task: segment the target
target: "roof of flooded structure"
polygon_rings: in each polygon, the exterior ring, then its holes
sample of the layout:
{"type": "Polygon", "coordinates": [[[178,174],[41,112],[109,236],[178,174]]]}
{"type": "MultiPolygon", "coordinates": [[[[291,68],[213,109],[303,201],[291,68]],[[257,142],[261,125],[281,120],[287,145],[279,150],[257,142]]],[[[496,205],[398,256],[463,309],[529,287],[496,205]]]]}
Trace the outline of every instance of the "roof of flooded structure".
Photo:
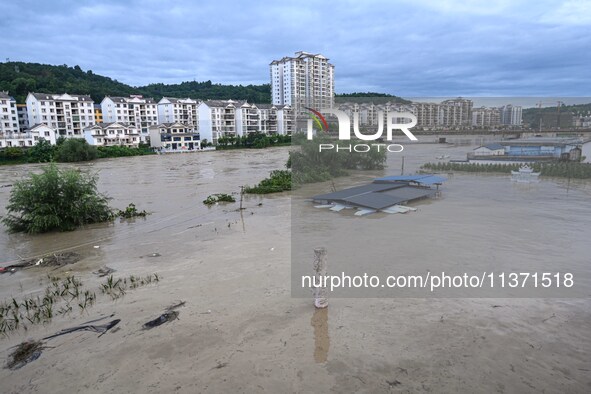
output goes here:
{"type": "Polygon", "coordinates": [[[414,182],[419,184],[430,185],[436,185],[441,184],[448,179],[443,177],[431,174],[424,174],[420,175],[416,175],[388,176],[380,178],[376,178],[373,183],[396,182],[414,182]]]}
{"type": "Polygon", "coordinates": [[[432,196],[436,193],[434,190],[429,188],[421,187],[427,185],[438,185],[447,179],[442,177],[430,174],[422,174],[424,175],[392,176],[375,179],[372,183],[354,187],[330,193],[314,196],[312,200],[319,201],[325,201],[347,205],[380,210],[405,202],[432,196]],[[408,184],[415,183],[421,185],[416,187],[408,184]]]}

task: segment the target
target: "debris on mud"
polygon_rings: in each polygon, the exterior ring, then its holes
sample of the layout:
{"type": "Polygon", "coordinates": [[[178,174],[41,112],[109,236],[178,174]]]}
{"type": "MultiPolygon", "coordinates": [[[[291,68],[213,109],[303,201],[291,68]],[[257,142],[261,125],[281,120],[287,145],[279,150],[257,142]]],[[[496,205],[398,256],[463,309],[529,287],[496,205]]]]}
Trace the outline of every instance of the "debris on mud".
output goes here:
{"type": "Polygon", "coordinates": [[[147,330],[150,329],[157,327],[165,323],[178,319],[179,312],[171,310],[164,313],[157,318],[153,320],[149,321],[143,325],[143,329],[147,330]]]}
{"type": "Polygon", "coordinates": [[[171,311],[177,309],[177,308],[185,306],[186,302],[187,301],[180,301],[175,304],[173,304],[165,309],[167,310],[165,311],[171,311]]]}
{"type": "Polygon", "coordinates": [[[109,275],[114,272],[116,272],[116,270],[107,266],[104,266],[92,273],[100,277],[104,277],[109,275]]]}
{"type": "Polygon", "coordinates": [[[81,260],[81,255],[74,252],[64,252],[62,253],[56,253],[47,255],[41,258],[37,258],[25,261],[4,267],[0,272],[1,273],[6,273],[8,272],[13,273],[19,270],[25,269],[37,266],[52,267],[59,267],[75,263],[81,260]]]}
{"type": "Polygon", "coordinates": [[[18,369],[31,362],[39,358],[42,352],[45,347],[43,341],[37,341],[31,340],[23,342],[17,346],[14,352],[9,355],[9,359],[7,363],[6,368],[13,370],[18,369]]]}
{"type": "Polygon", "coordinates": [[[89,325],[89,324],[77,326],[72,328],[64,329],[57,333],[42,339],[46,340],[51,339],[59,336],[78,331],[90,331],[95,332],[101,334],[97,337],[100,337],[112,328],[116,326],[121,320],[120,319],[116,319],[104,325],[89,325]]]}

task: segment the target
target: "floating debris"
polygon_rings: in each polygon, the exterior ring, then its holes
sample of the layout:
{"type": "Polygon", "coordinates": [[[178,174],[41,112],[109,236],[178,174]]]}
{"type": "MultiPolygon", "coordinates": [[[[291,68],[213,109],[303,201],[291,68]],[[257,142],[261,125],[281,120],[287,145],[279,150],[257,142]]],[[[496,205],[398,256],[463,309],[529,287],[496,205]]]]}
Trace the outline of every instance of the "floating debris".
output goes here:
{"type": "Polygon", "coordinates": [[[17,345],[16,350],[9,355],[9,359],[7,363],[6,368],[13,370],[19,369],[25,365],[37,359],[42,355],[42,351],[45,347],[43,341],[38,341],[30,340],[17,345]]]}

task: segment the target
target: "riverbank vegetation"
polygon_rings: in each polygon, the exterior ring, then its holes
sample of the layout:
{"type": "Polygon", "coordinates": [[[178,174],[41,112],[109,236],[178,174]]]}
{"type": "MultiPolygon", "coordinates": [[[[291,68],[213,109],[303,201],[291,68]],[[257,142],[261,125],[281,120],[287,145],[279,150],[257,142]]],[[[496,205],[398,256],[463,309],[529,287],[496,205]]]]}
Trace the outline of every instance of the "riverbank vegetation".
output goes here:
{"type": "MultiPolygon", "coordinates": [[[[266,194],[287,191],[297,187],[302,184],[326,181],[335,177],[346,176],[350,170],[376,170],[384,168],[386,159],[386,149],[376,150],[371,150],[367,152],[358,152],[332,149],[319,152],[319,144],[333,144],[338,143],[327,136],[317,136],[312,140],[308,140],[304,134],[293,136],[293,146],[299,148],[290,152],[286,166],[288,170],[278,170],[272,171],[269,178],[264,179],[257,185],[252,187],[247,186],[244,191],[250,194],[266,194]]],[[[351,144],[356,144],[353,139],[351,144]]]]}
{"type": "Polygon", "coordinates": [[[36,145],[29,147],[9,147],[0,150],[0,165],[7,164],[41,163],[50,162],[73,162],[90,161],[99,158],[109,158],[146,155],[155,154],[147,144],[141,144],[136,148],[132,148],[124,146],[117,146],[97,147],[89,145],[84,139],[71,139],[59,138],[56,145],[52,145],[45,139],[41,138],[36,145]]]}
{"type": "Polygon", "coordinates": [[[266,194],[287,191],[291,190],[292,186],[292,176],[291,171],[287,170],[276,170],[271,172],[269,178],[263,179],[260,183],[253,187],[247,186],[244,189],[244,193],[251,194],[266,194]]]}
{"type": "Polygon", "coordinates": [[[218,150],[239,149],[250,148],[259,149],[276,146],[287,146],[291,144],[291,135],[268,135],[258,132],[256,133],[250,133],[246,135],[234,137],[235,136],[223,137],[218,139],[216,149],[218,150]]]}
{"type": "MultiPolygon", "coordinates": [[[[386,149],[373,149],[367,152],[358,152],[332,149],[319,152],[319,148],[320,144],[335,144],[339,142],[332,139],[326,136],[318,136],[311,140],[307,140],[303,134],[294,141],[294,145],[298,145],[301,149],[290,152],[287,167],[292,169],[292,179],[294,187],[300,184],[319,182],[329,180],[333,178],[347,175],[350,170],[378,170],[384,168],[386,160],[386,149]]],[[[351,140],[349,143],[353,145],[361,141],[351,140]]]]}
{"type": "MultiPolygon", "coordinates": [[[[549,163],[529,163],[535,172],[540,172],[541,176],[558,177],[580,179],[591,179],[591,164],[583,163],[561,162],[553,162],[549,163]]],[[[521,164],[504,164],[500,163],[496,164],[460,163],[426,163],[420,168],[432,171],[455,171],[481,173],[483,172],[492,173],[503,173],[510,174],[512,170],[517,171],[521,164]]]]}

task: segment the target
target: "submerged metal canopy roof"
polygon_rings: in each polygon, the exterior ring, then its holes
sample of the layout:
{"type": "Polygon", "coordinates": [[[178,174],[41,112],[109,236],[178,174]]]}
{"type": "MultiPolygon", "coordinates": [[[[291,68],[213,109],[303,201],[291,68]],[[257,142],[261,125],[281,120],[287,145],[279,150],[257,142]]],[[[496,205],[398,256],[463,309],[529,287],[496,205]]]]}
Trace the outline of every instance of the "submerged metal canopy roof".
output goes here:
{"type": "Polygon", "coordinates": [[[318,195],[313,197],[313,201],[323,201],[340,204],[348,206],[355,206],[375,210],[380,210],[388,208],[398,204],[435,195],[435,190],[424,186],[438,185],[444,182],[446,178],[430,174],[422,174],[424,175],[400,176],[391,176],[375,179],[372,183],[354,187],[330,193],[318,195]]]}
{"type": "Polygon", "coordinates": [[[441,184],[448,179],[443,177],[430,174],[423,174],[423,175],[389,176],[374,179],[374,183],[395,182],[414,182],[419,184],[430,185],[434,185],[441,184]]]}
{"type": "Polygon", "coordinates": [[[407,201],[423,198],[433,195],[434,191],[430,189],[418,188],[410,186],[403,186],[403,187],[390,190],[383,192],[379,192],[364,194],[343,199],[343,202],[350,204],[378,210],[384,209],[407,201]]]}

